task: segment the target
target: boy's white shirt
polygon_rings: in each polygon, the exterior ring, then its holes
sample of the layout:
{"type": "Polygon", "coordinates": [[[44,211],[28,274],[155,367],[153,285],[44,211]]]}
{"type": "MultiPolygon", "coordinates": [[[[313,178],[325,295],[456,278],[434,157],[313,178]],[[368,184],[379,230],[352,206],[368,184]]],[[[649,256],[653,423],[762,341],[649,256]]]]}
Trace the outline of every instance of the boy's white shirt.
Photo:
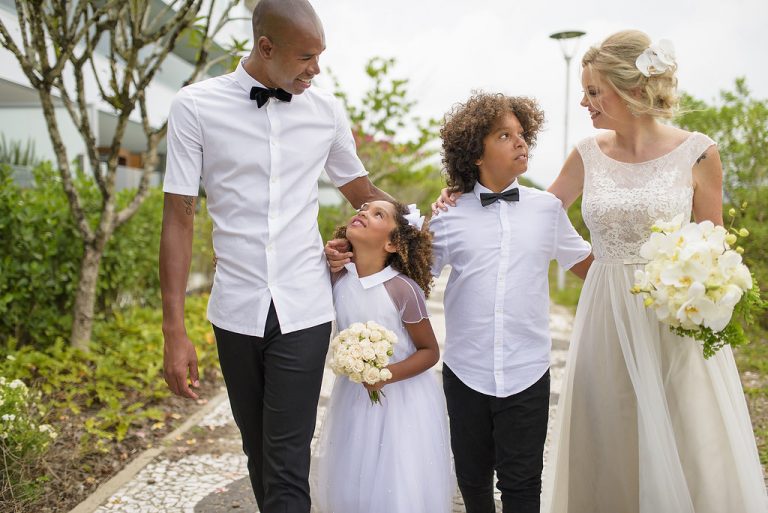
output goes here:
{"type": "Polygon", "coordinates": [[[504,397],[521,392],[539,380],[550,366],[549,299],[548,273],[551,260],[556,259],[563,268],[570,268],[591,254],[591,246],[576,231],[570,222],[560,200],[550,193],[519,185],[516,179],[507,189],[519,187],[520,201],[514,202],[498,201],[486,207],[481,206],[479,195],[491,191],[477,182],[473,192],[462,194],[455,207],[432,218],[430,228],[434,235],[433,246],[434,257],[433,274],[437,276],[446,264],[452,267],[445,294],[446,341],[443,360],[465,385],[483,394],[504,397]]]}

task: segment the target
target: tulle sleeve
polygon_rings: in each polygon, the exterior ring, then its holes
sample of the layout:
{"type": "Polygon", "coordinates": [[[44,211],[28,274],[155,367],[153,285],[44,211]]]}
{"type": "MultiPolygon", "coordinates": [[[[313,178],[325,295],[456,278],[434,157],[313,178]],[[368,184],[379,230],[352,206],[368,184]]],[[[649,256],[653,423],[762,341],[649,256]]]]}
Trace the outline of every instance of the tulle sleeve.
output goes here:
{"type": "Polygon", "coordinates": [[[331,273],[331,282],[332,286],[335,286],[341,278],[347,274],[347,269],[343,267],[340,271],[333,273],[331,273]]]}
{"type": "Polygon", "coordinates": [[[399,312],[402,322],[411,324],[420,322],[421,320],[429,317],[426,306],[424,292],[412,279],[400,274],[385,282],[384,285],[389,295],[399,312]]]}

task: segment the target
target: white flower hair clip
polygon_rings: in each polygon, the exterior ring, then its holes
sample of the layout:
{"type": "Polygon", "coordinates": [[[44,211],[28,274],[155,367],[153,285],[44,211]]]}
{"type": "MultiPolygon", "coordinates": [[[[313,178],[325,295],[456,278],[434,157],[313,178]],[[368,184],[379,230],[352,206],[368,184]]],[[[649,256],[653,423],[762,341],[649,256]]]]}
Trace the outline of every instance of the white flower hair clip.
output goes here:
{"type": "Polygon", "coordinates": [[[425,219],[425,217],[420,215],[420,211],[415,204],[410,204],[407,206],[409,213],[404,215],[404,218],[408,221],[409,225],[413,226],[420,230],[421,230],[425,219]]]}
{"type": "Polygon", "coordinates": [[[639,55],[635,63],[637,68],[644,76],[649,77],[663,74],[670,68],[675,68],[676,64],[674,47],[671,41],[666,39],[661,39],[656,43],[652,44],[639,55]]]}

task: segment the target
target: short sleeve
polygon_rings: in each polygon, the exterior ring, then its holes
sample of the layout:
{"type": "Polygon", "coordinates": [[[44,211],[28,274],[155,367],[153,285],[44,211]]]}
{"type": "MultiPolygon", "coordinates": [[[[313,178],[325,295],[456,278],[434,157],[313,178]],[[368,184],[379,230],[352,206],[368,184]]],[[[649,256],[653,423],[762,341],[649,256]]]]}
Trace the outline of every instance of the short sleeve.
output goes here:
{"type": "Polygon", "coordinates": [[[335,134],[325,166],[326,173],[336,187],[340,187],[357,178],[368,174],[357,154],[353,135],[343,106],[339,100],[332,98],[335,123],[335,134]]]}
{"type": "Polygon", "coordinates": [[[695,132],[690,136],[692,139],[688,153],[688,157],[691,167],[696,164],[700,157],[711,147],[716,145],[716,142],[708,136],[699,132],[695,132]]]}
{"type": "Polygon", "coordinates": [[[439,215],[433,215],[429,222],[429,228],[433,235],[432,244],[433,262],[431,270],[432,275],[436,277],[440,275],[443,268],[449,263],[448,254],[448,248],[444,218],[439,215]]]}
{"type": "Polygon", "coordinates": [[[167,155],[166,168],[163,188],[164,192],[189,196],[197,196],[199,190],[203,156],[202,147],[202,134],[194,100],[188,90],[185,88],[178,92],[172,103],[168,119],[167,138],[167,155]]]}
{"type": "Polygon", "coordinates": [[[591,252],[591,245],[581,237],[573,226],[568,217],[566,211],[559,202],[557,217],[556,228],[555,253],[552,257],[557,260],[559,265],[565,269],[569,269],[589,256],[591,252]]]}
{"type": "Polygon", "coordinates": [[[385,282],[384,285],[389,295],[399,312],[402,322],[410,324],[417,323],[424,319],[429,317],[426,306],[424,293],[418,285],[411,279],[401,274],[385,282]]]}

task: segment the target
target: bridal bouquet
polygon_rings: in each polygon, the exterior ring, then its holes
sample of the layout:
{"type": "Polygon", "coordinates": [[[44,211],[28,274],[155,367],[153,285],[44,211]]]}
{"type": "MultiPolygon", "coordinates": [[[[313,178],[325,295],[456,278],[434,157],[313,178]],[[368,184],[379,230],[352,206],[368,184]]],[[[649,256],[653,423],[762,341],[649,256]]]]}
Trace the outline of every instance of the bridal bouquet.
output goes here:
{"type": "MultiPolygon", "coordinates": [[[[735,321],[736,315],[745,323],[751,323],[755,314],[767,305],[759,296],[759,289],[746,265],[742,261],[743,248],[730,249],[740,237],[746,237],[749,233],[745,228],[735,229],[732,222],[728,229],[708,221],[683,224],[683,216],[679,215],[669,222],[657,221],[647,242],[641,247],[640,256],[649,261],[643,270],[636,271],[634,285],[631,292],[645,295],[644,305],[654,309],[659,319],[678,335],[691,337],[702,342],[704,357],[709,358],[724,345],[738,346],[747,342],[741,323],[735,321]]],[[[736,212],[732,208],[729,214],[734,217],[736,212]]]]}
{"type": "MultiPolygon", "coordinates": [[[[391,379],[392,373],[386,368],[393,353],[393,345],[397,343],[397,337],[393,332],[372,321],[364,323],[354,323],[339,333],[332,341],[330,347],[332,354],[330,366],[336,375],[346,376],[355,383],[360,383],[364,382],[371,385],[391,379]]],[[[378,391],[369,391],[369,396],[372,404],[379,403],[383,393],[378,391]]]]}

